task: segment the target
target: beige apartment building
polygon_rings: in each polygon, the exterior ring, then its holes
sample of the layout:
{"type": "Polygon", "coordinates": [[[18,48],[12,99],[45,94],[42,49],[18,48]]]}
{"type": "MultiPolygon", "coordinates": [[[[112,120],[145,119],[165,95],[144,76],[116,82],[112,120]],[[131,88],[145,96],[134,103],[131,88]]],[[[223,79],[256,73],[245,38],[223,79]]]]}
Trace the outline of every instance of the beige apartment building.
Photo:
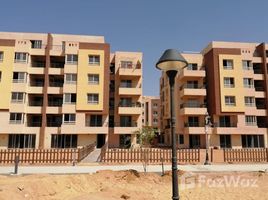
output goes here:
{"type": "Polygon", "coordinates": [[[143,126],[149,126],[154,128],[158,130],[160,129],[160,98],[156,96],[143,96],[143,98],[142,103],[143,101],[142,108],[142,122],[143,126]]]}
{"type": "Polygon", "coordinates": [[[125,145],[127,139],[129,145],[135,144],[136,139],[135,130],[142,126],[141,96],[142,92],[142,53],[128,52],[118,52],[111,54],[109,45],[102,36],[95,36],[31,33],[18,33],[0,32],[0,39],[0,148],[66,148],[83,146],[96,142],[97,147],[101,147],[105,144],[115,147],[125,145]]]}
{"type": "MultiPolygon", "coordinates": [[[[267,147],[268,107],[267,103],[268,95],[268,67],[267,63],[268,53],[268,45],[264,43],[213,42],[199,53],[184,53],[182,54],[189,64],[186,69],[182,69],[176,78],[175,87],[176,123],[176,130],[179,148],[205,148],[206,144],[205,129],[204,127],[206,112],[211,116],[211,126],[208,130],[209,146],[216,148],[254,148],[267,147]]],[[[170,145],[171,141],[170,133],[169,108],[169,89],[167,76],[163,73],[160,79],[161,121],[160,127],[166,144],[170,145]]]]}

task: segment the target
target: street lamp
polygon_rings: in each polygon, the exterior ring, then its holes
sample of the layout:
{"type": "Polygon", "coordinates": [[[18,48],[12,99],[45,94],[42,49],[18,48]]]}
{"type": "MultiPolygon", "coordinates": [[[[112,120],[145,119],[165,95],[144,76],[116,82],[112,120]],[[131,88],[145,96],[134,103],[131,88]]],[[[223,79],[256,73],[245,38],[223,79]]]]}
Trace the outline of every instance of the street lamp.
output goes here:
{"type": "Polygon", "coordinates": [[[186,67],[188,64],[186,60],[183,57],[177,50],[173,49],[169,49],[165,51],[156,64],[156,68],[160,69],[166,73],[169,79],[170,93],[170,124],[172,139],[172,199],[175,200],[179,200],[178,175],[177,177],[177,147],[176,143],[175,124],[175,115],[174,108],[175,110],[174,99],[174,88],[175,78],[178,72],[179,71],[186,67]]]}
{"type": "Polygon", "coordinates": [[[206,112],[205,119],[205,127],[206,143],[206,159],[204,165],[208,165],[210,164],[209,161],[209,154],[208,156],[209,146],[208,133],[208,129],[211,125],[211,119],[208,113],[209,112],[206,112]]]}

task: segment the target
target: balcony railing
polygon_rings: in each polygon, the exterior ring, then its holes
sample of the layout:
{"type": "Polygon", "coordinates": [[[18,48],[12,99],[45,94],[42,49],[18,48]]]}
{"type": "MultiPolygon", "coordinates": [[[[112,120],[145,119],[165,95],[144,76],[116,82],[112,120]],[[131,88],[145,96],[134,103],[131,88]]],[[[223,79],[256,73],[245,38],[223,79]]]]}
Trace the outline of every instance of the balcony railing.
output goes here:
{"type": "Polygon", "coordinates": [[[121,103],[123,102],[119,103],[119,107],[141,107],[141,103],[140,102],[130,103],[121,103]]]}
{"type": "Polygon", "coordinates": [[[64,68],[64,63],[58,62],[51,62],[50,65],[51,68],[64,68]]]}
{"type": "Polygon", "coordinates": [[[184,127],[204,127],[204,123],[196,122],[186,122],[184,125],[184,127]]]}
{"type": "Polygon", "coordinates": [[[108,123],[106,122],[99,122],[93,123],[89,121],[91,120],[87,120],[85,124],[86,127],[107,127],[108,125],[108,123]]]}
{"type": "Polygon", "coordinates": [[[62,123],[63,122],[49,122],[48,120],[47,125],[47,127],[61,127],[62,123]]]}
{"type": "Polygon", "coordinates": [[[255,86],[255,91],[264,91],[264,87],[259,86],[255,86]]]}
{"type": "Polygon", "coordinates": [[[183,103],[185,104],[181,104],[180,107],[181,108],[206,108],[206,104],[202,103],[183,103]]]}
{"type": "Polygon", "coordinates": [[[29,106],[43,106],[43,101],[29,101],[29,106]]]}
{"type": "Polygon", "coordinates": [[[237,127],[237,123],[214,123],[213,125],[214,127],[227,128],[233,128],[237,127]]]}
{"type": "Polygon", "coordinates": [[[9,123],[12,124],[22,124],[23,121],[21,120],[9,120],[9,123]]]}
{"type": "Polygon", "coordinates": [[[63,101],[48,101],[48,106],[53,107],[61,107],[63,103],[63,101]]]}
{"type": "Polygon", "coordinates": [[[44,85],[44,81],[33,81],[35,82],[30,82],[30,86],[33,87],[43,87],[44,85]]]}
{"type": "Polygon", "coordinates": [[[180,88],[180,90],[187,89],[205,89],[205,85],[201,85],[201,86],[194,84],[185,84],[187,85],[182,85],[180,88]]]}
{"type": "Polygon", "coordinates": [[[138,125],[139,124],[135,121],[131,121],[133,122],[118,122],[114,123],[115,127],[137,127],[138,125]]]}
{"type": "Polygon", "coordinates": [[[38,122],[28,122],[27,125],[29,127],[41,127],[42,126],[42,122],[40,121],[36,121],[38,122]]]}
{"type": "Polygon", "coordinates": [[[63,87],[64,82],[63,81],[61,82],[50,81],[49,84],[50,87],[63,87]]]}
{"type": "Polygon", "coordinates": [[[45,62],[43,62],[39,61],[41,62],[37,61],[36,62],[32,62],[31,65],[31,67],[42,68],[46,67],[45,66],[45,62]]]}

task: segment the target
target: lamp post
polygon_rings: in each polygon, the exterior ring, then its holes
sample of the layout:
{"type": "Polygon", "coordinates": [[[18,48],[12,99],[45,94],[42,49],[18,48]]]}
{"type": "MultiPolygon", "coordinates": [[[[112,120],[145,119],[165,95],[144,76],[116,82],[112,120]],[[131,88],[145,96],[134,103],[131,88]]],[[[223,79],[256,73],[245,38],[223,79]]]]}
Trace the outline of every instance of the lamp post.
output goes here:
{"type": "Polygon", "coordinates": [[[209,161],[209,154],[208,156],[209,146],[208,133],[208,129],[211,125],[211,120],[209,115],[207,111],[206,113],[205,118],[205,127],[206,143],[206,159],[204,165],[208,165],[210,164],[209,161]]]}
{"type": "Polygon", "coordinates": [[[174,88],[175,78],[178,72],[179,71],[187,66],[188,64],[186,60],[183,57],[177,50],[173,49],[169,49],[165,51],[156,64],[156,68],[157,68],[165,72],[169,79],[170,93],[170,125],[172,140],[172,199],[175,200],[179,200],[178,175],[177,177],[177,147],[175,129],[175,115],[174,108],[175,110],[174,99],[174,88]]]}

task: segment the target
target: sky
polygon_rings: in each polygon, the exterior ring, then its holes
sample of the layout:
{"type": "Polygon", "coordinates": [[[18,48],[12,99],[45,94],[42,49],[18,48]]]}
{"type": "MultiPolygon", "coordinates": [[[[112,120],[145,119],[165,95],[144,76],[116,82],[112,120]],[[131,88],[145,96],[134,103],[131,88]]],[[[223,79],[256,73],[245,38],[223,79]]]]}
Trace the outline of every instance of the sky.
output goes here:
{"type": "Polygon", "coordinates": [[[107,43],[111,44],[111,51],[139,51],[143,52],[143,94],[159,96],[159,78],[161,73],[155,68],[155,64],[165,49],[174,48],[180,51],[201,51],[210,41],[228,41],[251,42],[268,42],[268,28],[267,24],[268,18],[267,12],[268,4],[268,0],[71,0],[1,0],[0,15],[0,31],[19,32],[34,32],[97,35],[104,36],[107,43]]]}

